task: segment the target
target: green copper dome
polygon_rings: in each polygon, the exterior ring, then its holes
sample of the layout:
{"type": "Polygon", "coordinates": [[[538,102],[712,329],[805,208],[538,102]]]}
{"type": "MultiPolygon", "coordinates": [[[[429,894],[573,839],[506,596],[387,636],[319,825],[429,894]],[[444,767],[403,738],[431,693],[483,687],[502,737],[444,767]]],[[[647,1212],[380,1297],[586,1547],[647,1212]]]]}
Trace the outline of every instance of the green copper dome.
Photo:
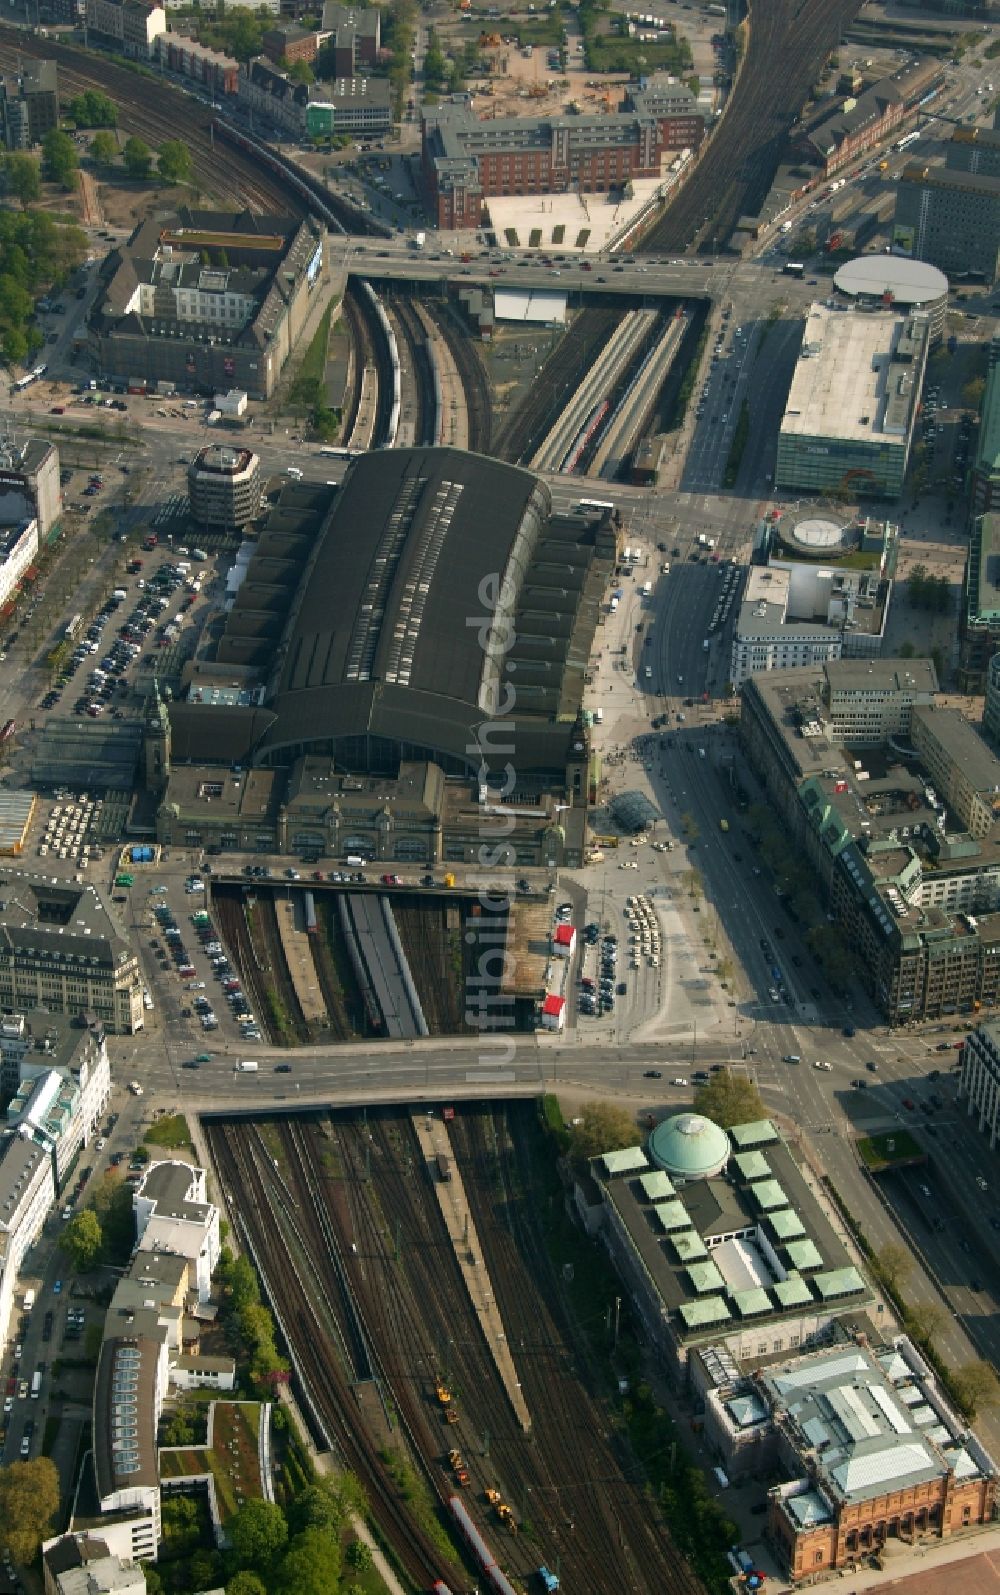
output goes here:
{"type": "Polygon", "coordinates": [[[731,1151],[729,1140],[725,1132],[711,1120],[691,1111],[667,1118],[657,1126],[649,1138],[649,1154],[654,1163],[673,1177],[690,1180],[716,1176],[726,1165],[731,1151]]]}

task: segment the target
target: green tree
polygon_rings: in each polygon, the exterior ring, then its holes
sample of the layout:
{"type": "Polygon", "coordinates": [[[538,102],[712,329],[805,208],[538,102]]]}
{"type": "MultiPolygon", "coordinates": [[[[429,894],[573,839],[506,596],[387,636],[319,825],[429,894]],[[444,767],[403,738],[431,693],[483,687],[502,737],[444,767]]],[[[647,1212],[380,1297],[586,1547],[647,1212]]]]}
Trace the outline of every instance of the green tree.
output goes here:
{"type": "Polygon", "coordinates": [[[0,1469],[0,1544],[17,1564],[27,1564],[34,1561],[42,1540],[50,1531],[51,1522],[59,1506],[59,1475],[51,1459],[39,1457],[27,1462],[16,1462],[0,1469]]]}
{"type": "Polygon", "coordinates": [[[365,1572],[372,1568],[374,1560],[371,1549],[365,1540],[355,1539],[349,1543],[345,1553],[345,1560],[349,1568],[355,1572],[365,1572]]]}
{"type": "Polygon", "coordinates": [[[90,145],[90,154],[94,163],[99,166],[111,166],[117,161],[119,153],[118,141],[114,134],[108,131],[102,130],[95,133],[90,145]]]}
{"type": "Polygon", "coordinates": [[[45,136],[42,145],[43,173],[48,180],[58,184],[65,190],[71,190],[74,186],[78,162],[75,146],[69,135],[57,128],[53,128],[45,136]]]}
{"type": "Polygon", "coordinates": [[[234,1575],[227,1583],[225,1587],[226,1595],[269,1595],[266,1586],[256,1573],[248,1570],[242,1570],[234,1575]]]}
{"type": "Polygon", "coordinates": [[[969,380],[962,388],[962,397],[964,405],[971,409],[978,410],[984,396],[986,383],[984,377],[976,376],[969,380]]]}
{"type": "Polygon", "coordinates": [[[117,126],[118,115],[115,103],[106,95],[96,90],[88,90],[71,100],[67,107],[67,114],[77,127],[82,129],[99,128],[113,128],[117,126]]]}
{"type": "Polygon", "coordinates": [[[282,1560],[277,1581],[278,1595],[326,1595],[339,1588],[341,1565],[340,1547],[336,1538],[324,1530],[310,1528],[295,1538],[282,1560]]]}
{"type": "Polygon", "coordinates": [[[190,153],[186,144],[180,140],[169,140],[162,145],[159,152],[157,164],[158,173],[162,181],[169,184],[189,184],[192,178],[193,170],[190,153]]]}
{"type": "Polygon", "coordinates": [[[218,1551],[200,1546],[191,1556],[188,1565],[189,1586],[197,1590],[207,1590],[217,1586],[222,1563],[222,1559],[218,1551]]]}
{"type": "Polygon", "coordinates": [[[134,135],[126,141],[123,151],[124,164],[129,176],[136,180],[143,180],[149,176],[152,166],[153,157],[151,149],[143,140],[134,135]]]}
{"type": "Polygon", "coordinates": [[[613,1103],[599,1101],[586,1104],[581,1111],[579,1124],[573,1124],[571,1132],[571,1150],[577,1158],[588,1159],[602,1153],[635,1145],[641,1140],[640,1132],[629,1112],[613,1103]]]}
{"type": "Polygon", "coordinates": [[[104,1238],[100,1222],[93,1209],[85,1208],[66,1223],[60,1232],[59,1245],[76,1272],[86,1272],[96,1264],[102,1253],[104,1238]]]}
{"type": "Polygon", "coordinates": [[[1000,1397],[1000,1383],[994,1370],[987,1361],[976,1360],[954,1371],[952,1378],[953,1388],[970,1422],[974,1421],[977,1415],[984,1407],[995,1405],[1000,1397]]]}
{"type": "Polygon", "coordinates": [[[912,1257],[903,1246],[892,1243],[886,1243],[877,1254],[875,1261],[878,1275],[885,1287],[896,1295],[900,1295],[912,1270],[912,1257]]]}
{"type": "Polygon", "coordinates": [[[130,1188],[108,1172],[95,1184],[90,1193],[88,1200],[100,1223],[104,1238],[104,1261],[121,1266],[128,1261],[135,1243],[135,1225],[130,1188]]]}
{"type": "Polygon", "coordinates": [[[252,1499],[245,1502],[228,1522],[227,1529],[233,1558],[240,1568],[266,1573],[277,1555],[284,1549],[288,1539],[288,1525],[282,1509],[276,1504],[260,1499],[252,1499]]]}
{"type": "Polygon", "coordinates": [[[162,1578],[153,1564],[140,1564],[146,1580],[146,1587],[147,1595],[163,1595],[164,1589],[162,1578]]]}
{"type": "Polygon", "coordinates": [[[4,169],[8,188],[23,206],[38,201],[41,191],[40,174],[38,164],[31,156],[20,153],[14,153],[7,156],[4,161],[4,169]]]}
{"type": "Polygon", "coordinates": [[[946,1316],[944,1308],[938,1302],[926,1302],[910,1308],[905,1314],[904,1325],[907,1333],[915,1343],[925,1349],[930,1348],[936,1337],[945,1326],[946,1316]]]}
{"type": "Polygon", "coordinates": [[[222,1286],[225,1293],[227,1313],[238,1315],[246,1306],[260,1302],[259,1284],[252,1265],[244,1254],[234,1259],[228,1249],[224,1249],[220,1261],[219,1273],[222,1286]]]}
{"type": "Polygon", "coordinates": [[[290,1530],[294,1535],[311,1528],[319,1528],[339,1533],[345,1521],[347,1513],[335,1490],[324,1482],[307,1486],[297,1493],[289,1504],[288,1516],[290,1530]]]}
{"type": "Polygon", "coordinates": [[[694,1110],[726,1129],[736,1124],[757,1120],[766,1116],[763,1102],[756,1088],[747,1077],[722,1069],[712,1075],[710,1081],[697,1090],[694,1100],[694,1110]]]}
{"type": "Polygon", "coordinates": [[[287,66],[287,74],[290,80],[295,83],[309,85],[315,81],[315,74],[309,62],[298,58],[287,66]]]}

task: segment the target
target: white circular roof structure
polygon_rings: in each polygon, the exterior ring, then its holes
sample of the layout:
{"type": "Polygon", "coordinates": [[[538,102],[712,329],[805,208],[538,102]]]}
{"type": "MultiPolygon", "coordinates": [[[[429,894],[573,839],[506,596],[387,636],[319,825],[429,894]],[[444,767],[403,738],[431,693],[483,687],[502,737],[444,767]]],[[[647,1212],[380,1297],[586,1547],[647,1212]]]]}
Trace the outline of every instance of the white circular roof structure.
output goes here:
{"type": "Polygon", "coordinates": [[[872,254],[857,257],[847,262],[834,274],[834,285],[842,293],[853,298],[879,298],[888,294],[898,306],[918,306],[935,302],[947,296],[949,285],[945,274],[933,266],[921,261],[883,254],[872,254]]]}
{"type": "Polygon", "coordinates": [[[688,1180],[714,1177],[725,1167],[731,1152],[728,1136],[717,1124],[700,1114],[685,1112],[661,1121],[649,1138],[649,1151],[654,1162],[672,1176],[688,1180]]]}
{"type": "Polygon", "coordinates": [[[833,521],[819,518],[808,518],[795,524],[793,534],[796,541],[805,547],[817,550],[836,550],[842,548],[848,541],[847,532],[844,526],[833,521]]]}

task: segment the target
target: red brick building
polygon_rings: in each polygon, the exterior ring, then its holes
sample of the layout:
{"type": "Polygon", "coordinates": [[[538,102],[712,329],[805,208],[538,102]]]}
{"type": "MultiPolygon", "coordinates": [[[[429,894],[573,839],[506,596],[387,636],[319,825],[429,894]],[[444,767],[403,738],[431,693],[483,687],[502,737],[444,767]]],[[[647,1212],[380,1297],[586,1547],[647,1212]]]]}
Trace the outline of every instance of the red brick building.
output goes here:
{"type": "Polygon", "coordinates": [[[659,178],[664,157],[686,148],[697,150],[704,135],[704,120],[689,89],[675,82],[654,80],[646,89],[630,92],[617,113],[549,119],[511,118],[480,121],[466,103],[447,103],[424,114],[422,150],[423,174],[431,210],[441,228],[479,225],[486,197],[567,192],[598,193],[616,191],[636,177],[659,178]]]}
{"type": "Polygon", "coordinates": [[[262,36],[262,52],[275,64],[304,61],[310,64],[315,61],[320,45],[320,34],[293,24],[268,29],[262,36]]]}
{"type": "Polygon", "coordinates": [[[160,35],[157,41],[159,57],[168,71],[180,74],[195,82],[203,83],[217,96],[237,93],[239,73],[239,61],[181,35],[171,33],[160,35]]]}

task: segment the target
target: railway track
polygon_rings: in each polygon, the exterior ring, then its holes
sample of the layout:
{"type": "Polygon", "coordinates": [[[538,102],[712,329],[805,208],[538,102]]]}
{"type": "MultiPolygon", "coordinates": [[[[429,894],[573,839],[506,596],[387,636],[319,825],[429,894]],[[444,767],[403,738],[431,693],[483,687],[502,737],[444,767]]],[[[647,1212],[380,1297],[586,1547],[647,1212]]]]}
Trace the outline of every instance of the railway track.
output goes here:
{"type": "Polygon", "coordinates": [[[489,382],[484,366],[464,328],[456,324],[449,307],[440,305],[435,301],[427,300],[424,307],[436,322],[442,336],[449,349],[462,384],[468,417],[468,447],[470,451],[485,454],[490,453],[493,428],[493,416],[489,382]]]}
{"type": "Polygon", "coordinates": [[[530,1104],[505,1104],[477,1113],[457,1111],[451,1135],[485,1260],[512,1348],[521,1344],[534,1350],[518,1357],[519,1372],[539,1440],[543,1433],[554,1457],[572,1458],[572,1470],[558,1470],[559,1514],[577,1526],[567,1537],[572,1541],[584,1525],[595,1546],[614,1567],[613,1579],[586,1578],[573,1590],[661,1590],[670,1595],[697,1595],[701,1587],[646,1498],[633,1460],[607,1429],[604,1412],[587,1392],[587,1350],[563,1304],[562,1286],[555,1274],[536,1219],[549,1198],[536,1185],[532,1157],[541,1151],[534,1142],[534,1107],[530,1104]],[[551,1346],[561,1347],[559,1358],[551,1356],[551,1346]]]}
{"type": "Polygon", "coordinates": [[[676,252],[693,247],[705,250],[724,249],[741,214],[758,214],[783,152],[787,131],[800,113],[821,66],[858,8],[858,0],[752,0],[747,28],[747,51],[727,108],[693,171],[666,208],[664,215],[636,247],[644,252],[676,252]]]}
{"type": "Polygon", "coordinates": [[[464,979],[456,973],[450,962],[445,907],[441,905],[439,921],[433,926],[428,924],[429,906],[406,905],[401,899],[393,908],[399,934],[432,1034],[445,1035],[459,1034],[467,1030],[464,1013],[464,979]]]}
{"type": "Polygon", "coordinates": [[[393,316],[398,331],[408,351],[415,392],[415,414],[408,420],[412,431],[413,445],[418,447],[433,446],[436,437],[437,419],[433,375],[426,332],[408,297],[397,293],[383,296],[387,311],[393,316]]]}
{"type": "Polygon", "coordinates": [[[344,410],[342,435],[345,440],[351,439],[358,421],[364,387],[365,369],[374,364],[374,354],[369,330],[360,309],[356,295],[349,280],[343,298],[342,309],[349,336],[351,351],[351,383],[344,410]]]}
{"type": "Polygon", "coordinates": [[[252,161],[229,147],[223,157],[214,147],[210,131],[211,113],[207,107],[170,85],[136,73],[122,63],[49,37],[41,40],[20,29],[0,24],[0,70],[12,70],[18,58],[54,59],[58,65],[61,95],[69,97],[93,88],[109,95],[117,104],[121,131],[141,137],[154,148],[182,135],[191,156],[195,187],[221,204],[263,212],[304,215],[305,210],[292,193],[273,180],[252,161]]]}
{"type": "MultiPolygon", "coordinates": [[[[440,1574],[442,1557],[429,1535],[413,1523],[397,1485],[392,1480],[364,1423],[358,1422],[358,1402],[340,1361],[340,1350],[321,1309],[326,1294],[323,1275],[305,1280],[295,1267],[287,1247],[276,1243],[274,1210],[280,1185],[276,1171],[251,1155],[248,1144],[252,1126],[215,1124],[208,1129],[210,1144],[236,1226],[261,1271],[265,1289],[276,1309],[303,1385],[303,1404],[311,1416],[321,1445],[335,1448],[363,1483],[378,1527],[398,1558],[406,1576],[419,1588],[427,1588],[440,1574]]],[[[293,1175],[292,1191],[304,1215],[311,1214],[317,1171],[312,1167],[312,1182],[300,1170],[309,1157],[285,1140],[300,1173],[293,1175]]]]}
{"type": "Polygon", "coordinates": [[[305,1019],[287,966],[278,928],[273,897],[269,894],[263,895],[258,894],[255,920],[257,945],[255,949],[268,976],[270,989],[268,1006],[270,1010],[271,992],[286,1016],[291,1033],[278,1035],[278,1044],[292,1045],[311,1042],[316,1039],[305,1019]]]}
{"type": "Polygon", "coordinates": [[[584,309],[578,313],[571,333],[562,338],[542,367],[531,392],[510,418],[495,441],[492,452],[499,458],[518,463],[531,456],[549,428],[552,415],[583,379],[597,350],[606,342],[620,322],[620,313],[610,309],[584,309]]]}

